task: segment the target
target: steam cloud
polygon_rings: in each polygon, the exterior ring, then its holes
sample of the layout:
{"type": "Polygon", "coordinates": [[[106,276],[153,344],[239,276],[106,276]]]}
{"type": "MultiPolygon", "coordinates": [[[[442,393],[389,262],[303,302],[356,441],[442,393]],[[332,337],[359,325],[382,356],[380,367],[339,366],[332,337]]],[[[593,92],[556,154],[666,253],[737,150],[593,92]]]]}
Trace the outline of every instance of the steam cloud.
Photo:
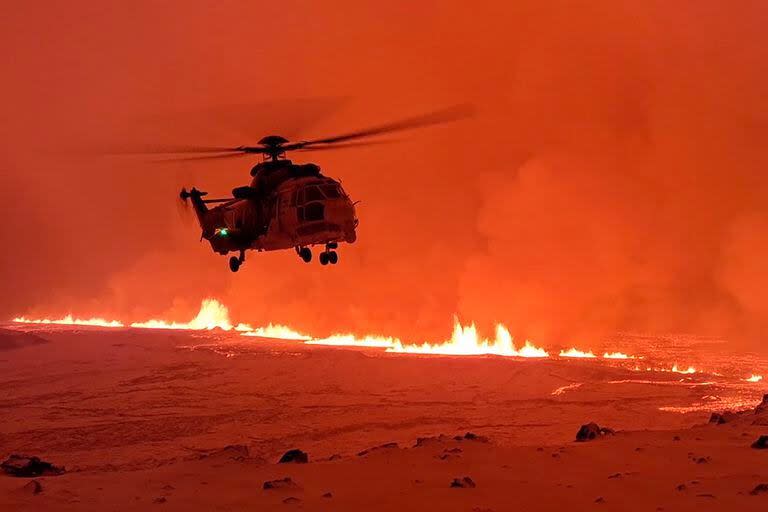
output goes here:
{"type": "MultiPolygon", "coordinates": [[[[720,2],[592,2],[575,8],[572,3],[531,1],[485,8],[404,3],[386,8],[351,3],[342,10],[308,4],[277,13],[254,34],[252,21],[266,14],[252,5],[212,12],[200,7],[130,6],[131,14],[82,6],[78,13],[32,6],[21,7],[3,22],[4,56],[11,70],[1,86],[11,122],[2,128],[4,184],[10,208],[1,229],[3,293],[0,312],[7,317],[32,311],[112,315],[193,314],[203,296],[218,296],[238,317],[255,323],[280,322],[308,332],[354,331],[383,333],[408,339],[447,336],[454,312],[490,330],[492,321],[504,321],[517,337],[568,342],[621,329],[694,332],[752,341],[768,326],[768,276],[764,264],[768,241],[768,35],[768,4],[757,2],[728,6],[720,2]],[[312,156],[329,175],[339,177],[354,199],[361,199],[359,243],[341,249],[338,267],[305,266],[291,253],[251,254],[239,275],[229,276],[224,261],[197,243],[196,230],[180,226],[171,204],[178,186],[194,184],[217,195],[246,180],[249,163],[151,165],[141,159],[121,160],[55,155],[41,150],[40,142],[63,148],[82,145],[101,136],[212,144],[253,142],[224,123],[135,123],[169,112],[273,97],[350,96],[351,101],[314,124],[307,136],[341,131],[466,100],[476,103],[480,115],[473,121],[411,133],[398,144],[312,156]]],[[[252,140],[280,128],[280,123],[247,111],[254,119],[252,140]]]]}

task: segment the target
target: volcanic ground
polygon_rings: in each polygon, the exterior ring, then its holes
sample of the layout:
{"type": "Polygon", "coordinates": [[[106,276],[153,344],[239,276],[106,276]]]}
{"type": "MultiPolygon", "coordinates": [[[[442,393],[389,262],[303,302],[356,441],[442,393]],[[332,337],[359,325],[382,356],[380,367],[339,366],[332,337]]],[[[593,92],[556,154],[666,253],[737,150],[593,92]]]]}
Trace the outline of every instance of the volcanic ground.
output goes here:
{"type": "MultiPolygon", "coordinates": [[[[721,364],[690,374],[649,370],[645,366],[670,366],[673,361],[616,362],[594,359],[441,356],[388,353],[380,349],[325,346],[215,332],[40,326],[18,326],[0,331],[0,414],[0,456],[4,461],[13,454],[38,457],[66,470],[63,474],[36,477],[0,476],[0,503],[4,510],[258,510],[270,509],[507,511],[511,510],[766,510],[768,501],[768,451],[750,447],[762,435],[768,434],[768,417],[754,412],[766,387],[742,378],[765,362],[754,358],[721,356],[721,364]],[[574,441],[580,427],[591,422],[613,430],[583,443],[574,441]],[[306,453],[308,462],[278,463],[283,455],[294,448],[306,453]],[[729,407],[746,411],[709,424],[711,412],[729,407]]],[[[681,339],[646,339],[645,350],[652,356],[666,350],[677,358],[686,357],[681,339]]]]}

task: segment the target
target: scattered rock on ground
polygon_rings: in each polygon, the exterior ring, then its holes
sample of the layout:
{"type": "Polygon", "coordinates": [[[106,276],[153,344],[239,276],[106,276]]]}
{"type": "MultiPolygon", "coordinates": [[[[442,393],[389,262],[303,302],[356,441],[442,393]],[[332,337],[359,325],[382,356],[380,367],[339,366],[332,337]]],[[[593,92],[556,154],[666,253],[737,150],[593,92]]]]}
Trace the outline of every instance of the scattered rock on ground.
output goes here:
{"type": "Polygon", "coordinates": [[[286,478],[267,481],[263,482],[263,490],[272,490],[281,489],[294,488],[298,485],[289,477],[284,477],[286,478]]]}
{"type": "Polygon", "coordinates": [[[607,435],[611,435],[615,433],[612,429],[605,427],[601,427],[597,424],[593,422],[587,423],[589,424],[582,425],[576,435],[576,441],[581,442],[593,440],[599,437],[607,435]]]}
{"type": "Polygon", "coordinates": [[[768,493],[768,484],[764,483],[761,483],[756,486],[750,491],[750,495],[757,495],[761,494],[768,493]]]}
{"type": "Polygon", "coordinates": [[[329,499],[333,497],[333,496],[331,492],[326,492],[320,497],[324,498],[329,499]]]}
{"type": "Polygon", "coordinates": [[[153,503],[158,504],[163,504],[167,502],[167,499],[164,497],[158,497],[153,500],[153,503]]]}
{"type": "Polygon", "coordinates": [[[723,424],[730,423],[737,419],[741,416],[740,414],[732,411],[725,411],[723,412],[715,412],[711,414],[709,421],[710,424],[723,424]]]}
{"type": "Polygon", "coordinates": [[[473,488],[477,487],[475,483],[470,477],[466,476],[461,478],[456,478],[451,482],[450,487],[453,488],[473,488]]]}
{"type": "Polygon", "coordinates": [[[687,488],[688,487],[684,484],[680,484],[676,486],[676,490],[679,491],[685,491],[687,488]]]}
{"type": "Polygon", "coordinates": [[[768,411],[768,394],[764,394],[761,403],[756,406],[755,410],[755,414],[761,414],[764,412],[768,411]]]}
{"type": "Polygon", "coordinates": [[[485,436],[481,436],[476,434],[472,432],[466,432],[463,436],[459,435],[454,437],[454,440],[461,441],[470,441],[487,442],[490,440],[485,436]]]}
{"type": "Polygon", "coordinates": [[[299,449],[291,449],[283,454],[278,463],[308,463],[308,454],[299,449]]]}
{"type": "Polygon", "coordinates": [[[762,435],[750,446],[754,449],[768,449],[768,435],[762,435]]]}
{"type": "Polygon", "coordinates": [[[250,452],[248,446],[244,445],[228,445],[223,448],[205,451],[199,454],[196,458],[203,459],[213,458],[224,459],[229,459],[237,461],[243,461],[250,458],[250,452]]]}
{"type": "Polygon", "coordinates": [[[301,502],[301,499],[300,499],[296,497],[286,497],[283,501],[284,504],[292,504],[301,502]]]}
{"type": "Polygon", "coordinates": [[[43,461],[39,458],[35,456],[30,456],[13,454],[0,465],[1,469],[10,476],[19,477],[54,476],[64,474],[65,468],[56,466],[49,462],[43,461]]]}
{"type": "Polygon", "coordinates": [[[395,442],[385,443],[385,444],[370,448],[357,453],[357,456],[364,456],[372,452],[376,451],[399,448],[399,444],[395,442]]]}
{"type": "Polygon", "coordinates": [[[606,500],[602,497],[599,497],[595,499],[595,503],[604,503],[605,501],[606,500]]]}

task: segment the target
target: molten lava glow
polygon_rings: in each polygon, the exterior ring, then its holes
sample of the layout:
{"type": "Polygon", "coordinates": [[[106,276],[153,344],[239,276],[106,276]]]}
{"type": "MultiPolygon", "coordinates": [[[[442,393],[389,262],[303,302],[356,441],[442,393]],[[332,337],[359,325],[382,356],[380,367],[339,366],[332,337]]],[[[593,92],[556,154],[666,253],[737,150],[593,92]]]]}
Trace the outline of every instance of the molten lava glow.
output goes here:
{"type": "Polygon", "coordinates": [[[752,382],[754,383],[759,382],[764,378],[760,375],[752,374],[749,378],[745,379],[743,379],[747,382],[752,382]]]}
{"type": "Polygon", "coordinates": [[[696,373],[696,369],[694,367],[690,366],[686,369],[679,369],[676,363],[672,368],[671,371],[675,373],[686,374],[692,374],[696,373]]]}
{"type": "Polygon", "coordinates": [[[631,356],[620,352],[615,352],[611,353],[605,352],[602,357],[606,359],[635,359],[635,356],[631,356]]]}
{"type": "Polygon", "coordinates": [[[28,319],[24,317],[17,317],[12,320],[17,323],[40,324],[74,325],[87,326],[108,327],[112,328],[123,327],[121,322],[114,320],[109,321],[102,318],[95,318],[85,319],[73,318],[71,314],[59,319],[28,319]]]}
{"type": "Polygon", "coordinates": [[[548,353],[543,349],[536,347],[528,341],[518,350],[515,346],[512,337],[506,327],[501,324],[496,325],[496,335],[494,340],[481,339],[474,324],[463,326],[455,318],[453,333],[451,339],[439,344],[404,344],[398,340],[394,340],[393,346],[387,348],[387,352],[420,354],[459,355],[492,355],[533,358],[549,357],[548,353]]]}
{"type": "Polygon", "coordinates": [[[357,338],[351,334],[335,334],[326,338],[318,339],[311,339],[305,342],[306,344],[315,345],[344,346],[355,346],[364,347],[383,348],[390,349],[401,341],[395,338],[371,335],[366,336],[362,338],[357,338]]]}
{"type": "Polygon", "coordinates": [[[577,358],[596,358],[596,355],[590,351],[586,352],[581,351],[575,348],[572,348],[567,351],[561,350],[558,357],[577,358]]]}
{"type": "Polygon", "coordinates": [[[241,335],[248,336],[282,339],[289,340],[310,340],[311,337],[293,330],[286,326],[271,323],[264,327],[252,328],[246,324],[239,324],[235,329],[239,331],[244,331],[241,335]]]}
{"type": "Polygon", "coordinates": [[[136,322],[129,325],[135,328],[190,330],[210,330],[217,328],[227,331],[234,329],[229,319],[229,313],[227,308],[215,299],[205,299],[202,303],[199,311],[196,317],[189,322],[168,322],[164,320],[158,320],[154,319],[144,322],[136,322]]]}

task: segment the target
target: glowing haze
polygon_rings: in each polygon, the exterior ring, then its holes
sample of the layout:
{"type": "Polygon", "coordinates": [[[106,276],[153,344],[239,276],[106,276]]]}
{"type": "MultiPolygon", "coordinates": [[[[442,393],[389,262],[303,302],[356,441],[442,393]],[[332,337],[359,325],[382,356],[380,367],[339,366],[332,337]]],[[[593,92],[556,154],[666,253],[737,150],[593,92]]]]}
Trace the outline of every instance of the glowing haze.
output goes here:
{"type": "MultiPolygon", "coordinates": [[[[203,297],[219,296],[234,317],[287,326],[298,333],[381,333],[400,340],[443,340],[447,321],[454,313],[485,328],[501,321],[515,331],[517,353],[538,353],[523,344],[527,338],[547,348],[563,340],[589,340],[618,331],[712,333],[765,350],[761,335],[768,329],[768,148],[768,2],[697,2],[523,0],[512,2],[335,2],[228,2],[226,9],[180,1],[159,2],[18,2],[0,18],[4,76],[0,84],[4,113],[0,134],[4,216],[0,228],[0,281],[8,292],[0,295],[0,318],[38,317],[49,311],[96,311],[111,318],[194,318],[203,297]],[[475,103],[479,114],[473,120],[407,133],[385,146],[289,155],[298,162],[316,162],[360,203],[358,243],[339,248],[340,263],[332,268],[303,264],[293,252],[250,254],[236,276],[199,239],[199,231],[178,222],[174,203],[180,187],[195,185],[217,198],[246,183],[254,158],[156,164],[144,158],[108,158],[88,153],[129,144],[247,144],[273,132],[290,137],[325,136],[461,102],[475,103]]],[[[487,351],[513,353],[505,339],[490,333],[487,351]]],[[[462,352],[464,331],[448,350],[462,352]]]]}

